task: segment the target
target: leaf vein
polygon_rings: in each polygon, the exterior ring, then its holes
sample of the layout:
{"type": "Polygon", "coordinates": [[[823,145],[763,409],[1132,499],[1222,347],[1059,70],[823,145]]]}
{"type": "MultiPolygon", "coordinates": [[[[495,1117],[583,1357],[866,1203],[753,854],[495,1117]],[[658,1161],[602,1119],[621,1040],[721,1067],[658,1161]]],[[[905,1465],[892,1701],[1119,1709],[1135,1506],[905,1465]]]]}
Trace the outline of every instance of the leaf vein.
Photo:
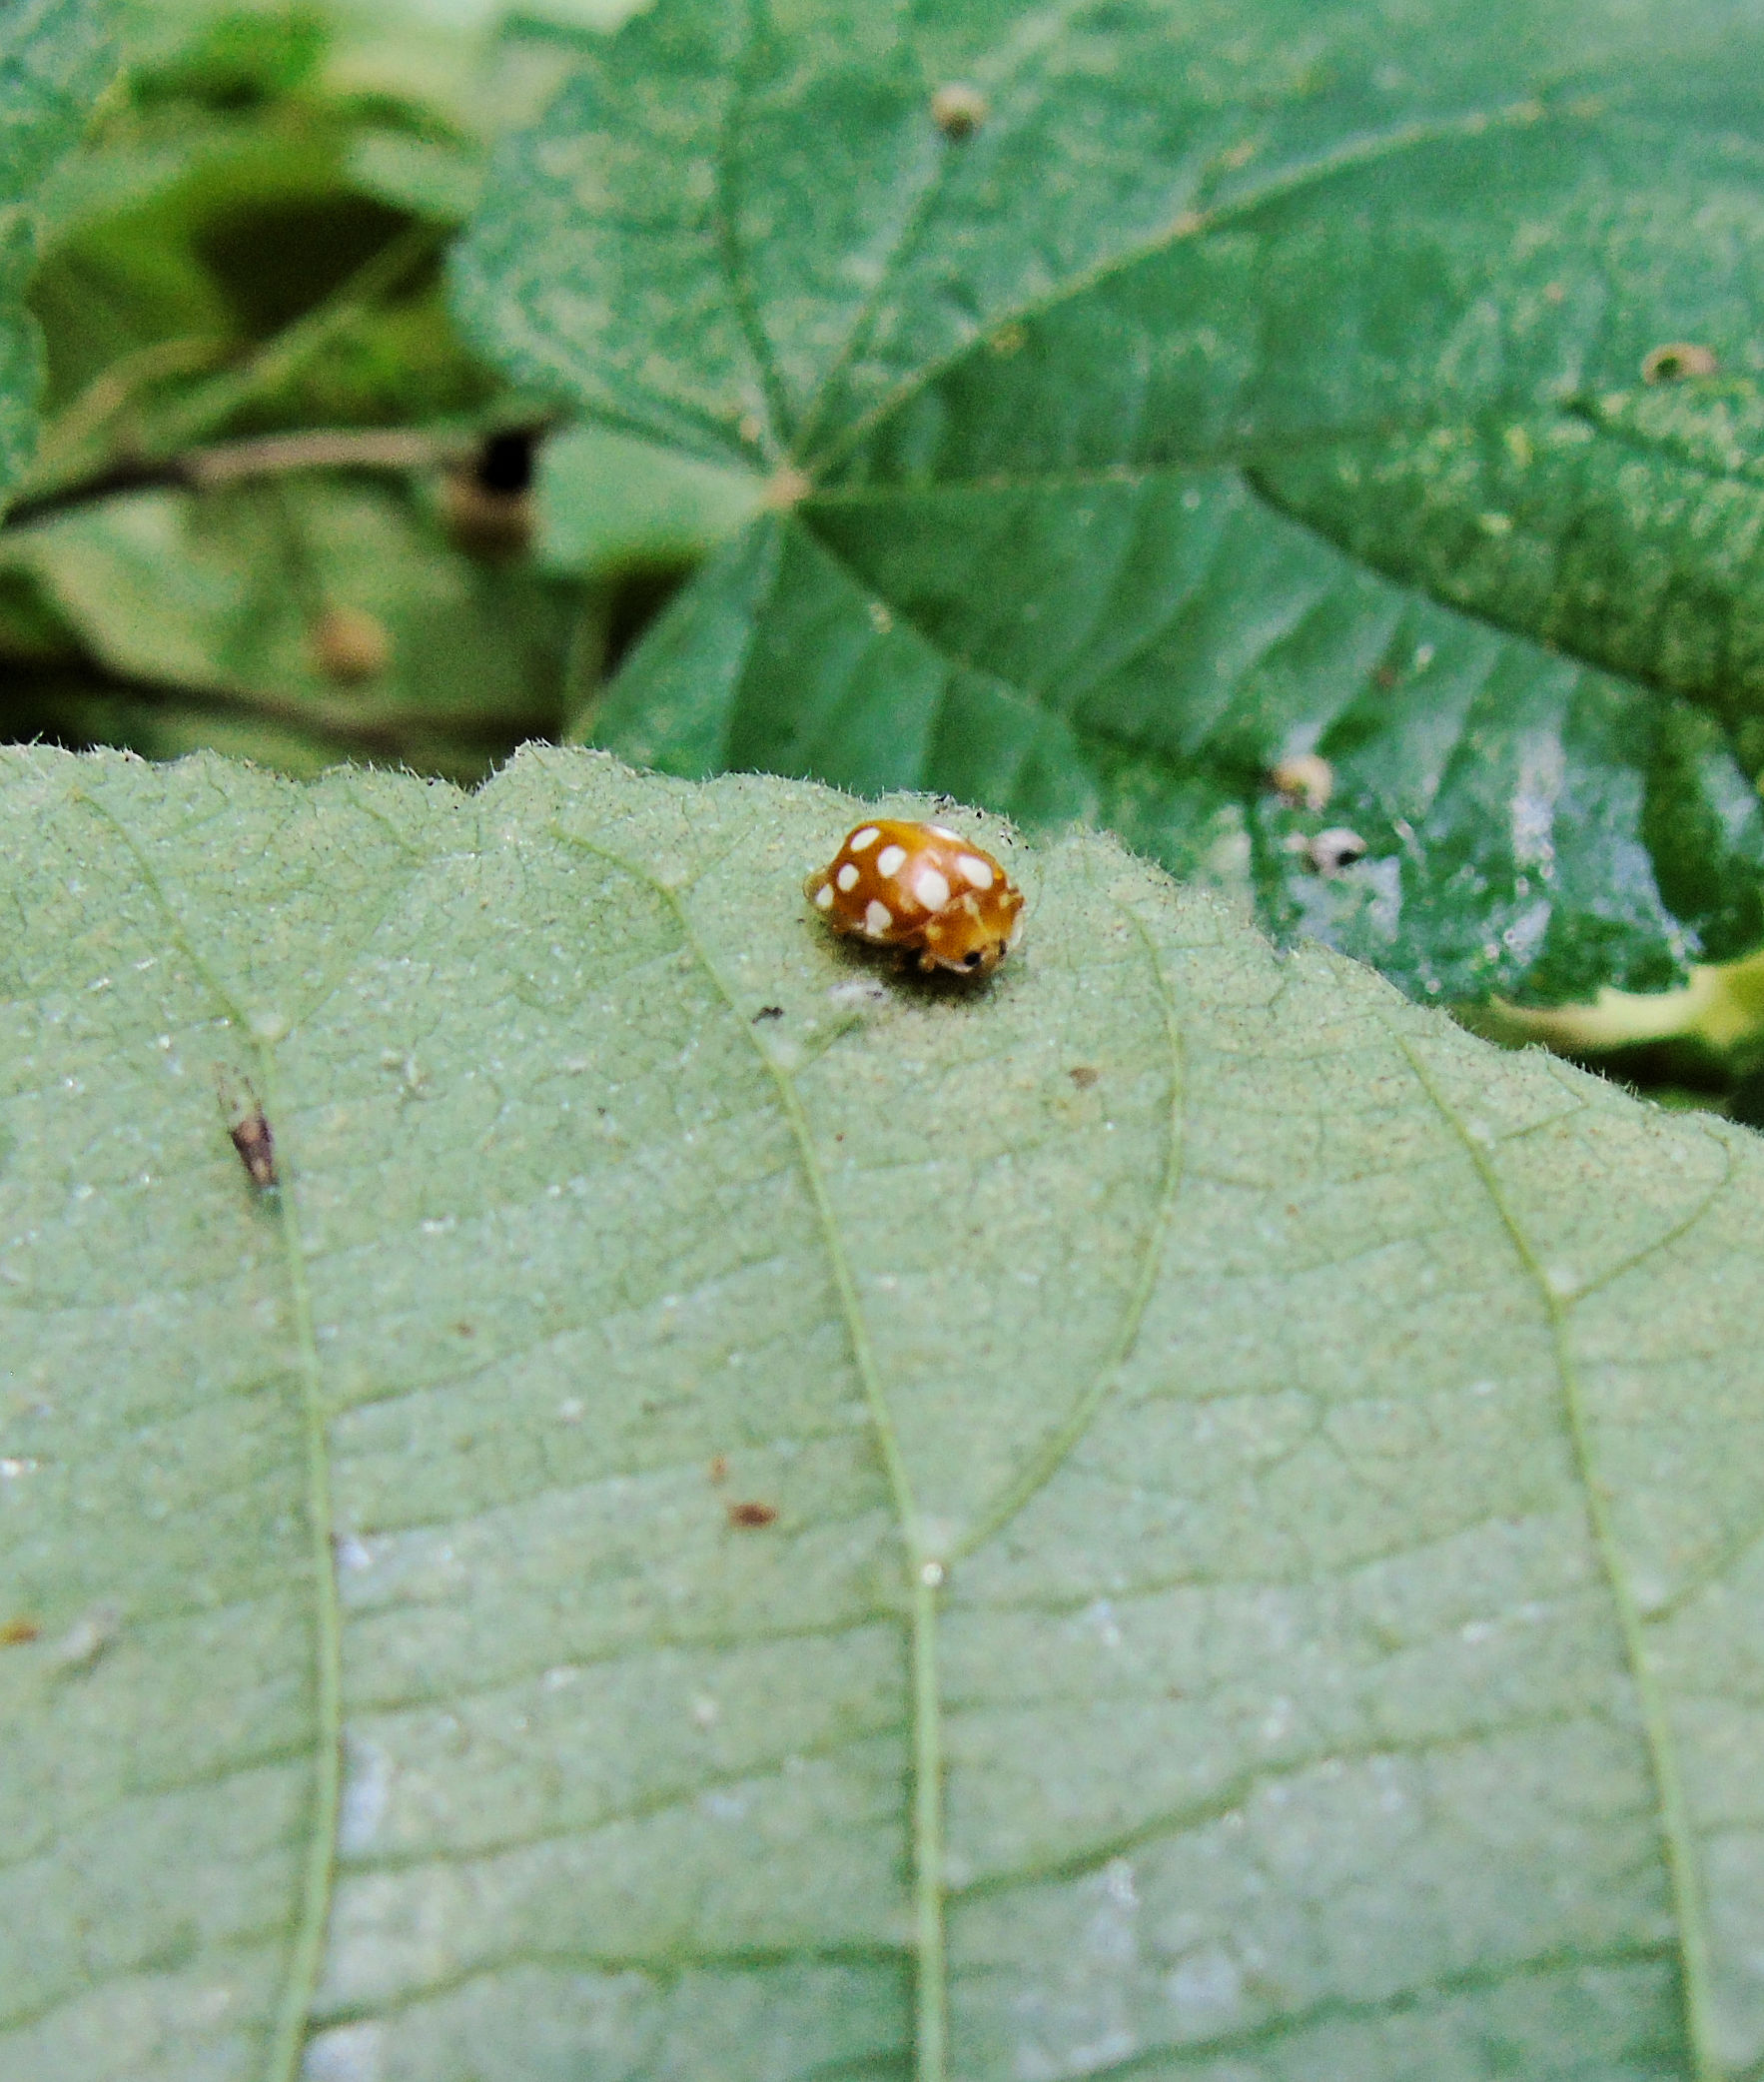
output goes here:
{"type": "Polygon", "coordinates": [[[1570,1334],[1571,1302],[1556,1291],[1507,1198],[1489,1157],[1431,1075],[1408,1038],[1392,1032],[1393,1041],[1443,1124],[1459,1143],[1540,1302],[1548,1324],[1569,1439],[1592,1542],[1608,1587],[1625,1658],[1635,1690],[1656,1806],[1656,1818],[1677,1935],[1685,2034],[1696,2082],[1722,2082],[1723,2067],[1713,2047],[1711,1939],[1698,1875],[1691,1813],[1664,1698],[1647,1645],[1646,1622],[1624,1567],[1607,1488],[1600,1471],[1570,1334]]]}

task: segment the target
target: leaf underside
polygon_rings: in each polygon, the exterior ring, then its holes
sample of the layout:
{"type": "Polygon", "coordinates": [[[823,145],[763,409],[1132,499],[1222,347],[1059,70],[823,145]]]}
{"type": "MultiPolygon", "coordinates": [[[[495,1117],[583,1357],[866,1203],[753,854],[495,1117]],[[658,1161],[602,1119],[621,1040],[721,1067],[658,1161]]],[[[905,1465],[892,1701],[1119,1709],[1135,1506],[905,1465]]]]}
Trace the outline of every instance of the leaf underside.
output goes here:
{"type": "Polygon", "coordinates": [[[856,789],[943,788],[1036,825],[1106,823],[1174,870],[1250,885],[1269,926],[1314,933],[1371,962],[1416,997],[1572,997],[1606,981],[1653,989],[1764,937],[1764,819],[1750,777],[1764,759],[1758,254],[1764,251],[1764,129],[1748,86],[1764,57],[1756,10],[1711,0],[1661,16],[1602,1],[1448,0],[1405,12],[1269,0],[1177,8],[1156,0],[789,9],[666,0],[580,64],[549,116],[507,150],[455,270],[461,318],[512,375],[686,452],[776,473],[789,513],[759,521],[706,568],[628,665],[593,726],[596,741],[674,774],[742,767],[815,775],[856,789]],[[1279,760],[1315,751],[1335,769],[1327,807],[1292,806],[1269,786],[1279,760]],[[1641,367],[1669,342],[1711,355],[1720,374],[1644,395],[1641,367]],[[1355,831],[1368,857],[1341,877],[1313,873],[1307,842],[1327,827],[1355,831]],[[950,138],[932,120],[935,89],[956,79],[984,97],[978,128],[950,138]]]}
{"type": "Polygon", "coordinates": [[[1759,1355],[1759,1145],[1721,1121],[1663,1116],[1542,1055],[1501,1056],[1323,949],[1279,956],[1226,909],[1087,834],[1035,849],[978,820],[1030,896],[1028,942],[987,989],[932,988],[830,940],[799,894],[857,807],[803,783],[643,779],[590,752],[526,754],[478,795],[363,772],[301,786],[204,758],[170,767],[28,750],[4,755],[0,1150],[0,1714],[9,1732],[0,1789],[0,2074],[9,2082],[460,2082],[596,2076],[1043,2078],[1749,2078],[1764,2073],[1759,1355]],[[228,1137],[261,1104],[282,1186],[256,1190],[228,1137]]]}

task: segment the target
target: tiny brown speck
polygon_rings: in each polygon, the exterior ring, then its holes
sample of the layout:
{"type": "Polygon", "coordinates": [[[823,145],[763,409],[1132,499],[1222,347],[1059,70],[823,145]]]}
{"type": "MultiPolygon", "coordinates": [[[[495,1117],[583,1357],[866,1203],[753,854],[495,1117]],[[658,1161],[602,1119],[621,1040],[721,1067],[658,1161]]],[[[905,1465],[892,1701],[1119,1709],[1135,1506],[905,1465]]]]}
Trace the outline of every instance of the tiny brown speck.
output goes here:
{"type": "Polygon", "coordinates": [[[714,1485],[719,1485],[726,1480],[728,1473],[728,1463],[726,1455],[718,1454],[711,1459],[708,1468],[709,1481],[714,1485]]]}
{"type": "Polygon", "coordinates": [[[1088,1090],[1098,1082],[1101,1073],[1097,1068],[1087,1065],[1079,1065],[1070,1068],[1067,1074],[1075,1086],[1080,1090],[1088,1090]]]}
{"type": "Polygon", "coordinates": [[[1330,763],[1314,752],[1295,754],[1277,761],[1271,770],[1270,777],[1277,791],[1290,806],[1302,805],[1313,812],[1320,812],[1325,807],[1333,791],[1334,775],[1330,763]]]}
{"type": "Polygon", "coordinates": [[[393,640],[384,623],[368,611],[349,605],[331,605],[321,612],[308,632],[309,659],[317,672],[337,685],[355,687],[383,676],[392,661],[393,640]]]}
{"type": "Polygon", "coordinates": [[[728,1521],[733,1528],[747,1530],[761,1529],[772,1525],[778,1517],[777,1507],[765,1503],[749,1501],[730,1504],[727,1508],[728,1521]]]}
{"type": "Polygon", "coordinates": [[[467,1322],[458,1322],[453,1327],[456,1335],[468,1338],[474,1335],[474,1326],[467,1322]]]}
{"type": "Polygon", "coordinates": [[[752,1024],[780,1019],[784,1016],[783,1007],[775,1005],[767,1005],[761,1007],[753,1016],[752,1024]]]}
{"type": "Polygon", "coordinates": [[[966,140],[985,122],[990,111],[986,97],[973,87],[963,83],[950,83],[938,88],[933,96],[931,107],[933,120],[944,135],[954,141],[966,140]]]}
{"type": "Polygon", "coordinates": [[[787,465],[777,470],[764,486],[761,503],[768,512],[787,513],[814,490],[813,481],[802,472],[787,465]]]}
{"type": "Polygon", "coordinates": [[[20,1645],[34,1641],[39,1637],[40,1627],[35,1621],[24,1618],[17,1618],[0,1625],[0,1646],[20,1645]]]}

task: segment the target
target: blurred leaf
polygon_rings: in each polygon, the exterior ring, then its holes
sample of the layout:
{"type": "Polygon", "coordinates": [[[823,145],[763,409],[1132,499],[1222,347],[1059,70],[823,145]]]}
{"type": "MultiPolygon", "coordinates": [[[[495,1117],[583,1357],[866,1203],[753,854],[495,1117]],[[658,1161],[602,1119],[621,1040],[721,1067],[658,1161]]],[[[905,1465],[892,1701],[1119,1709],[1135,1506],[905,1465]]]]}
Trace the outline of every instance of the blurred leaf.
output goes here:
{"type": "MultiPolygon", "coordinates": [[[[77,743],[101,734],[161,754],[219,738],[192,732],[204,714],[221,718],[227,745],[268,765],[305,771],[347,755],[397,761],[461,780],[477,779],[524,738],[555,734],[565,699],[565,661],[580,604],[574,592],[519,565],[489,568],[449,548],[437,520],[396,487],[309,478],[208,493],[156,492],[117,498],[0,535],[0,572],[30,579],[86,651],[121,686],[74,685],[52,724],[56,735],[77,743]],[[366,615],[385,633],[387,669],[358,676],[325,657],[321,634],[328,612],[366,615]]],[[[34,699],[37,730],[53,690],[19,687],[15,697],[34,699]]]]}
{"type": "Polygon", "coordinates": [[[537,476],[538,555],[554,569],[594,573],[695,563],[720,540],[736,531],[758,511],[764,485],[752,474],[699,463],[672,450],[594,427],[581,427],[550,438],[540,449],[537,476]]]}
{"type": "Polygon", "coordinates": [[[201,11],[134,6],[124,18],[138,33],[130,38],[131,86],[136,99],[149,107],[162,102],[193,103],[219,111],[247,111],[284,98],[312,80],[324,61],[332,34],[325,9],[297,4],[264,9],[227,6],[201,11]]]}
{"type": "Polygon", "coordinates": [[[1440,0],[1394,14],[1359,1],[1238,0],[1180,19],[1148,0],[1091,13],[945,0],[907,15],[832,1],[777,14],[668,0],[605,45],[581,44],[572,81],[544,120],[504,154],[456,270],[458,309],[508,373],[684,454],[776,473],[775,509],[684,592],[597,713],[600,741],[679,774],[742,766],[953,791],[1035,822],[1105,821],[1174,868],[1245,851],[1265,919],[1323,935],[1422,995],[1582,997],[1604,981],[1653,988],[1764,938],[1764,818],[1750,779],[1764,736],[1749,732],[1764,483],[1704,422],[1755,415],[1757,253],[1764,250],[1764,26],[1733,0],[1645,12],[1611,0],[1440,0]],[[1672,340],[1703,346],[1734,379],[1720,397],[1638,395],[1648,353],[1672,340]],[[1269,777],[1295,755],[1322,755],[1333,773],[1327,805],[1293,808],[1269,777]],[[1321,833],[1343,831],[1366,857],[1339,873],[1313,871],[1321,833]],[[956,83],[971,114],[940,129],[938,90],[956,83]]]}
{"type": "Polygon", "coordinates": [[[350,148],[346,169],[353,186],[408,214],[448,225],[462,222],[474,209],[482,189],[483,169],[476,157],[458,146],[416,137],[401,132],[372,130],[359,135],[350,148]]]}
{"type": "Polygon", "coordinates": [[[0,13],[0,498],[27,465],[35,442],[35,410],[41,383],[41,348],[36,328],[22,306],[37,252],[34,201],[59,157],[74,144],[113,65],[103,8],[93,0],[12,0],[0,13]]]}
{"type": "Polygon", "coordinates": [[[1759,1513],[1764,1146],[1726,1123],[1665,1117],[1541,1055],[1499,1056],[1321,949],[1279,959],[1248,928],[1092,835],[1033,851],[988,830],[1031,894],[1028,942],[981,992],[892,981],[819,931],[798,891],[858,806],[788,782],[667,783],[578,752],[528,756],[469,801],[399,775],[341,774],[305,790],[207,758],[172,767],[6,754],[0,1236],[7,1621],[0,1786],[0,2064],[32,2082],[614,2076],[1017,2082],[1103,2073],[1317,2082],[1741,2082],[1763,2059],[1759,1513]],[[254,1100],[272,1130],[281,1188],[258,1194],[228,1137],[254,1100]]]}
{"type": "Polygon", "coordinates": [[[1640,995],[1603,988],[1592,1001],[1545,1008],[1519,1007],[1498,999],[1478,1008],[1460,1008],[1459,1017],[1469,1030],[1510,1049],[1540,1044],[1623,1084],[1644,1090],[1654,1102],[1712,1107],[1764,1129],[1764,953],[1730,963],[1695,967],[1682,989],[1640,995]]]}
{"type": "Polygon", "coordinates": [[[469,163],[478,147],[412,86],[409,98],[343,92],[330,78],[334,23],[304,7],[247,11],[197,6],[129,13],[133,92],[110,107],[98,136],[51,184],[52,247],[33,294],[50,339],[53,406],[83,425],[90,399],[115,392],[116,373],[178,343],[207,342],[207,366],[160,371],[94,430],[105,438],[70,467],[100,474],[109,458],[207,438],[312,425],[390,424],[481,410],[498,389],[461,351],[437,292],[437,234],[382,280],[375,270],[406,249],[414,219],[396,180],[376,178],[377,161],[426,154],[469,163]],[[242,381],[192,383],[226,357],[242,381]],[[256,86],[227,88],[235,74],[256,86]]]}

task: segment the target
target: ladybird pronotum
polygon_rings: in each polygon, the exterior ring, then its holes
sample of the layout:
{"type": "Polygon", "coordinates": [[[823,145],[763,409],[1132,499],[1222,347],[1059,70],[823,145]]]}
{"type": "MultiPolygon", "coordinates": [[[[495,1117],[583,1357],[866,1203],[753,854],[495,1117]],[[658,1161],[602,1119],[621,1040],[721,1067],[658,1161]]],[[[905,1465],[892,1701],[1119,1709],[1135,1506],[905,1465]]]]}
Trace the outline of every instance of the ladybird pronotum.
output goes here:
{"type": "Polygon", "coordinates": [[[809,877],[804,886],[809,899],[834,932],[917,953],[921,970],[947,969],[968,976],[984,975],[997,966],[1019,937],[1025,900],[999,861],[943,825],[876,817],[853,828],[828,867],[809,877]]]}

